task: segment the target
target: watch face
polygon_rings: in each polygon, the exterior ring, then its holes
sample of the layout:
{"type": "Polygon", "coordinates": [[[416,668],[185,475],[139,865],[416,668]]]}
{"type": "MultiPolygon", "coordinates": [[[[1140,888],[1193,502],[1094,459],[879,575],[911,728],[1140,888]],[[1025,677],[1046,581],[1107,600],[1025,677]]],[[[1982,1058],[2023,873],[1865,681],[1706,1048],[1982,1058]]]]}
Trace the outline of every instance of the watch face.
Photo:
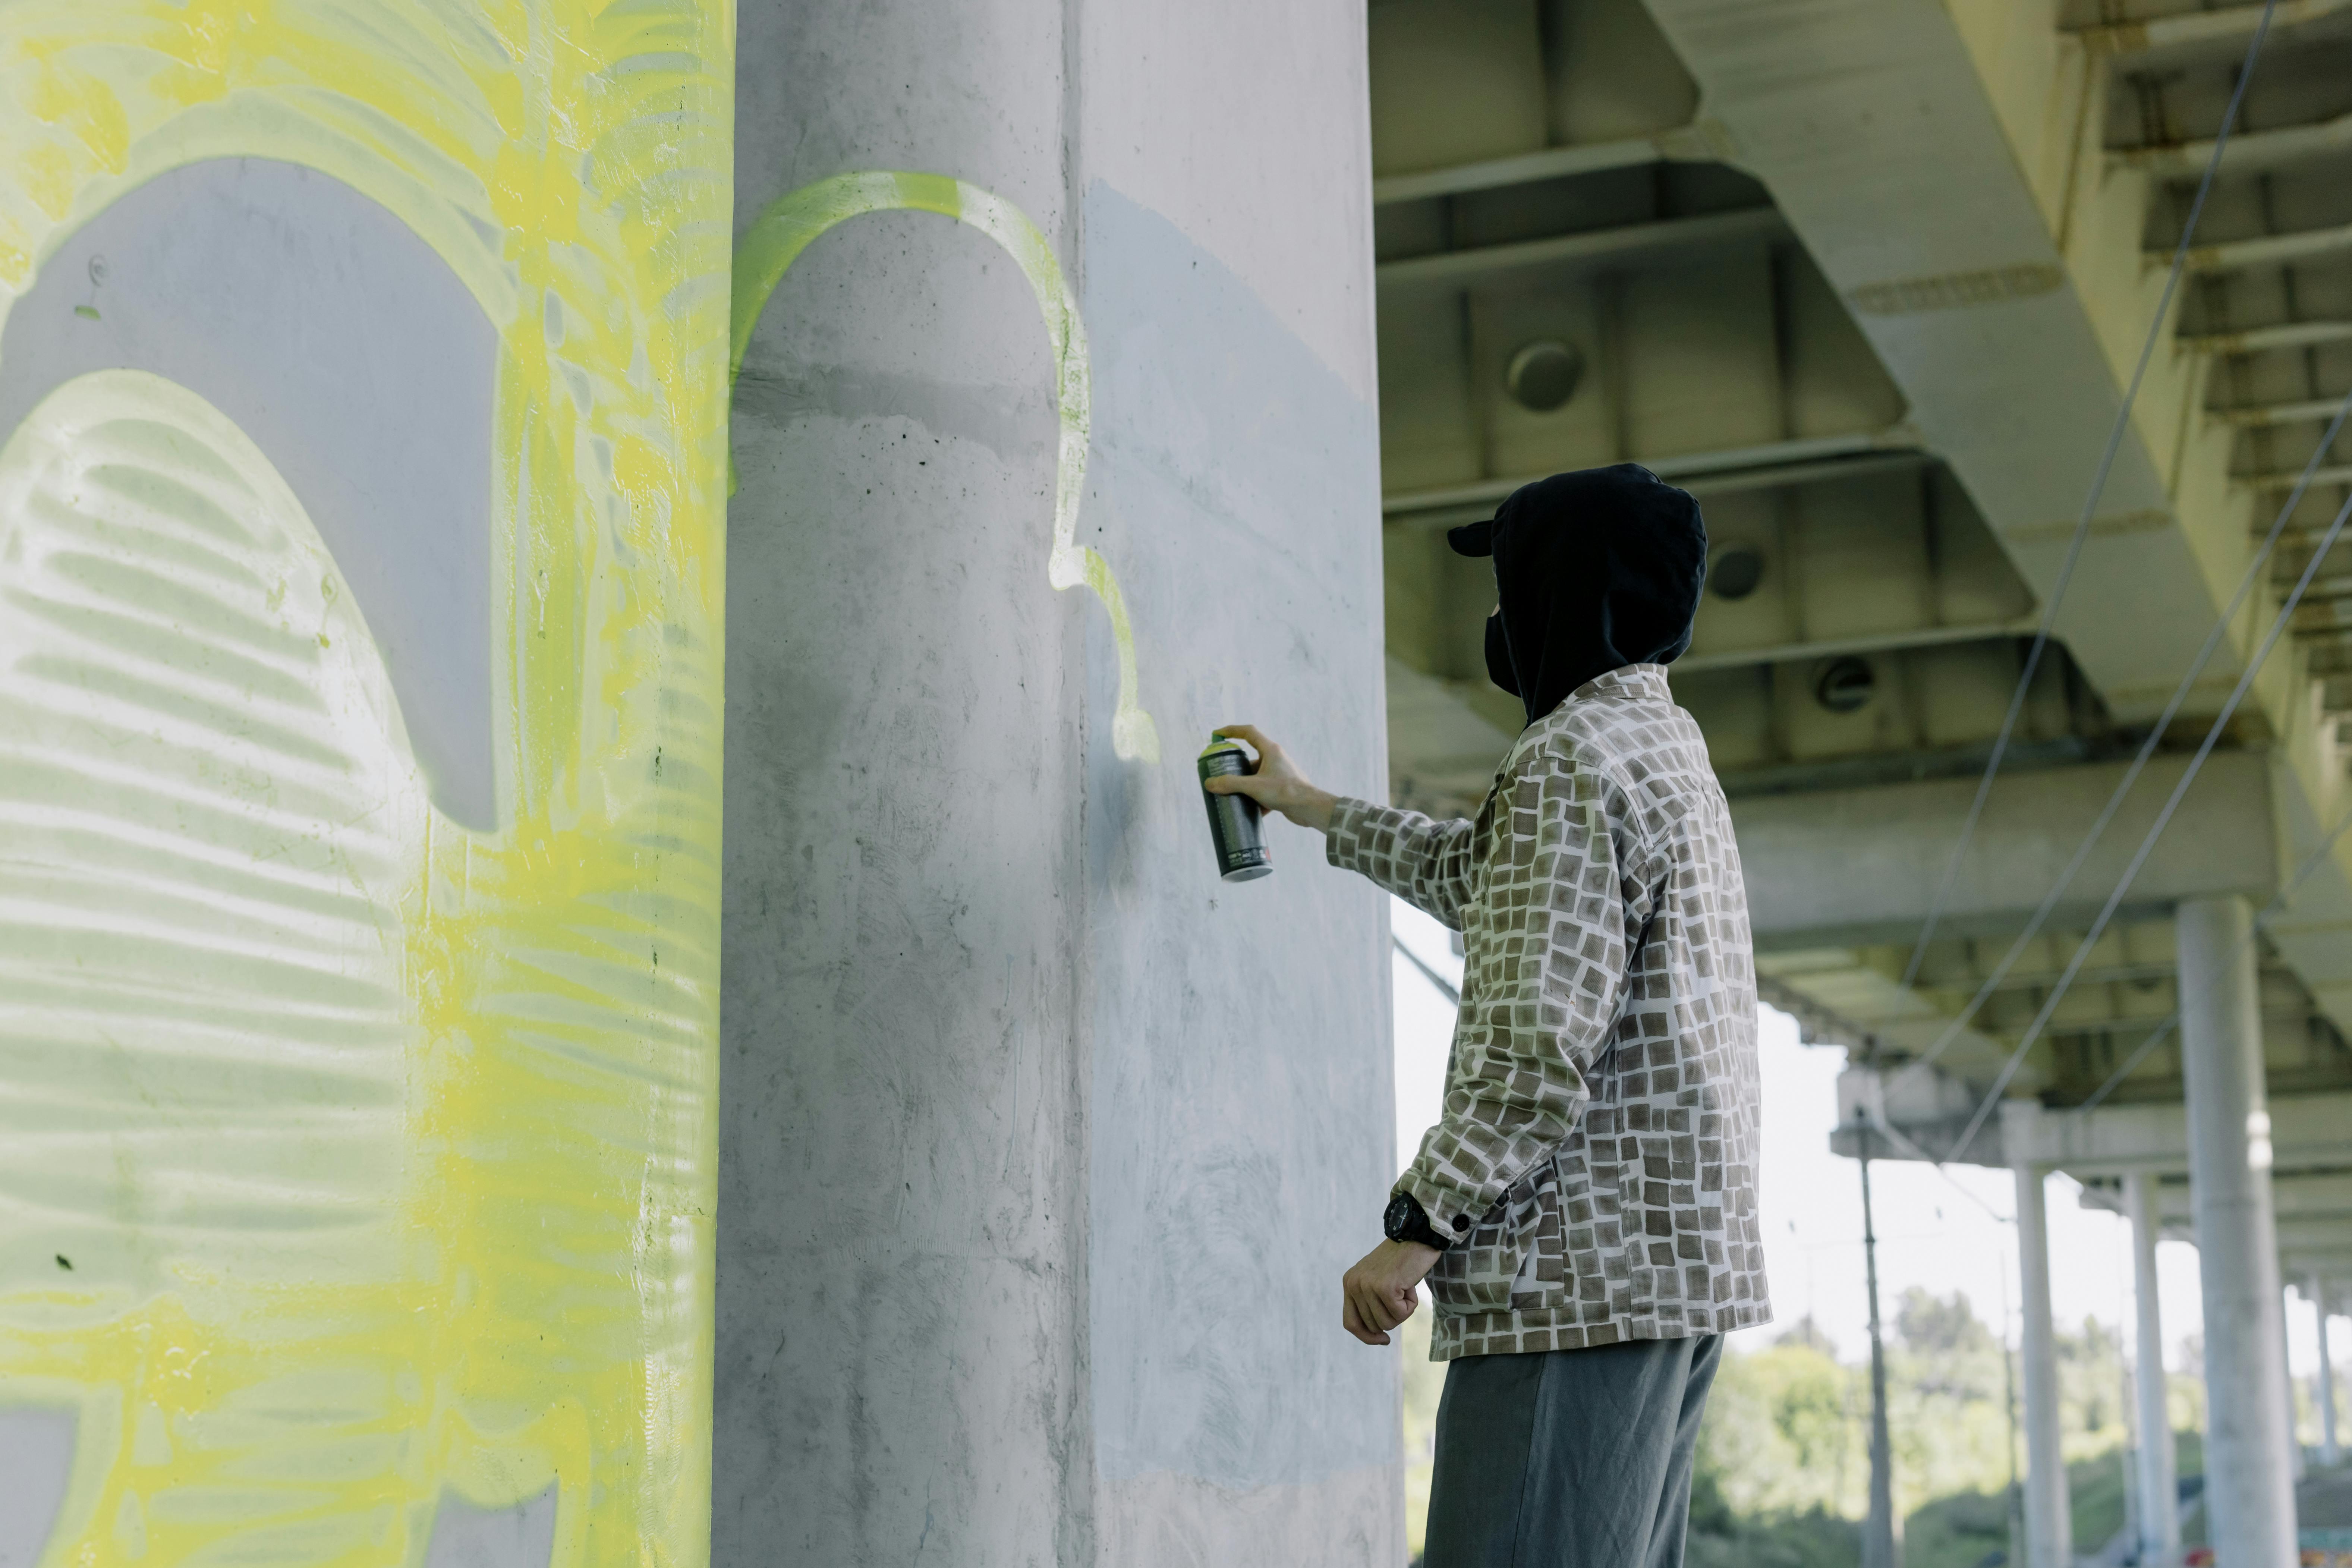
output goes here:
{"type": "Polygon", "coordinates": [[[1392,1195],[1384,1215],[1383,1231],[1391,1240],[1402,1239],[1404,1227],[1410,1223],[1412,1209],[1411,1199],[1404,1193],[1392,1195]]]}

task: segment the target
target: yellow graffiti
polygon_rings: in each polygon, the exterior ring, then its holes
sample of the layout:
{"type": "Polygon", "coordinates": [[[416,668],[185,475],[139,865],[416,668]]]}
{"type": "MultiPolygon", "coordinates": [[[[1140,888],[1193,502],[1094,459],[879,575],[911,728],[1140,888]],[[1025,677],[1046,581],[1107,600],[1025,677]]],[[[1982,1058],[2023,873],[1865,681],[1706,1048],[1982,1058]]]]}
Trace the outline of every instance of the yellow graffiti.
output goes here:
{"type": "Polygon", "coordinates": [[[1124,598],[1108,563],[1095,550],[1076,543],[1076,525],[1090,440],[1091,387],[1089,354],[1082,317],[1047,237],[1020,209],[987,190],[948,176],[909,173],[865,172],[841,174],[810,184],[778,199],[763,212],[738,243],[733,271],[730,374],[738,376],[753,329],[783,275],[812,242],[836,225],[859,215],[897,210],[929,212],[953,218],[980,231],[1007,251],[1029,282],[1043,316],[1055,364],[1059,428],[1056,482],[1047,579],[1057,591],[1084,584],[1096,594],[1109,616],[1118,660],[1119,688],[1113,724],[1114,752],[1124,760],[1159,761],[1157,727],[1140,705],[1135,642],[1124,598]]]}
{"type": "Polygon", "coordinates": [[[59,386],[0,445],[0,1405],[70,1411],[76,1450],[43,1568],[218,1563],[418,1564],[446,1496],[499,1508],[556,1492],[556,1563],[697,1564],[707,1558],[716,1109],[726,288],[733,35],[724,0],[0,0],[0,320],[79,225],[145,180],[204,158],[270,157],[329,174],[393,212],[449,263],[499,332],[492,516],[499,830],[462,831],[427,805],[375,644],[310,520],[260,450],[204,399],[150,374],[102,372],[59,386]]]}

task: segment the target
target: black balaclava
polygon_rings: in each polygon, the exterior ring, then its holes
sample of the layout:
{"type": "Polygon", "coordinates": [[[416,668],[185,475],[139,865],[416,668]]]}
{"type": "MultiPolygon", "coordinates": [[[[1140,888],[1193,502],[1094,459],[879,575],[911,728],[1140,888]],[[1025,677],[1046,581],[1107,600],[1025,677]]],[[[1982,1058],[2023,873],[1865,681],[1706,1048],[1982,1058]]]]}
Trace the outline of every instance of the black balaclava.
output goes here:
{"type": "Polygon", "coordinates": [[[1668,663],[1686,650],[1704,575],[1707,543],[1696,500],[1633,463],[1556,475],[1524,486],[1507,498],[1491,520],[1451,530],[1448,540],[1460,554],[1493,557],[1500,607],[1486,630],[1488,669],[1496,685],[1522,699],[1530,724],[1545,716],[1583,684],[1612,670],[1638,663],[1668,663]]]}

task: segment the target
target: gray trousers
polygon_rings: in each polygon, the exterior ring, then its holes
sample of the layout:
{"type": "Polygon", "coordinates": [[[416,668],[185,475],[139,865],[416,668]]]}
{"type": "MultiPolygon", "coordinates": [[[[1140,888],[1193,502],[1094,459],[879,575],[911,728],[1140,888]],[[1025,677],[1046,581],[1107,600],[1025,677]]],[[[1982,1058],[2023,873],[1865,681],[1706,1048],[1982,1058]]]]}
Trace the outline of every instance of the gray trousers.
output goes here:
{"type": "Polygon", "coordinates": [[[1720,1358],[1722,1337],[1709,1335],[1669,1341],[1639,1341],[1595,1349],[1464,1357],[1451,1363],[1436,1420],[1433,1487],[1424,1547],[1423,1568],[1681,1568],[1700,1416],[1720,1358]]]}

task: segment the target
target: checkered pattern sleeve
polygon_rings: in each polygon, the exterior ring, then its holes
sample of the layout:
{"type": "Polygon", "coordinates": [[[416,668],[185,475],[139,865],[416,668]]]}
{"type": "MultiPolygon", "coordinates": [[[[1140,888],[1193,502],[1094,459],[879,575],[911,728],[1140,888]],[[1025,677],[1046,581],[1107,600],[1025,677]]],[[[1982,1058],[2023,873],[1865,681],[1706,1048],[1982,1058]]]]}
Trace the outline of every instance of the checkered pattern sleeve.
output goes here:
{"type": "Polygon", "coordinates": [[[1569,1139],[1590,1097],[1587,1078],[1616,1024],[1627,980],[1630,943],[1647,917],[1643,887],[1651,868],[1620,865],[1633,841],[1620,843],[1600,775],[1570,755],[1549,748],[1536,751],[1485,813],[1492,835],[1483,896],[1473,909],[1482,961],[1467,973],[1442,1114],[1397,1187],[1415,1196],[1441,1233],[1465,1237],[1512,1186],[1569,1139]]]}
{"type": "Polygon", "coordinates": [[[1464,910],[1471,896],[1473,824],[1462,819],[1441,823],[1416,813],[1344,797],[1337,802],[1326,837],[1327,858],[1335,868],[1356,871],[1454,930],[1462,930],[1464,910]]]}

